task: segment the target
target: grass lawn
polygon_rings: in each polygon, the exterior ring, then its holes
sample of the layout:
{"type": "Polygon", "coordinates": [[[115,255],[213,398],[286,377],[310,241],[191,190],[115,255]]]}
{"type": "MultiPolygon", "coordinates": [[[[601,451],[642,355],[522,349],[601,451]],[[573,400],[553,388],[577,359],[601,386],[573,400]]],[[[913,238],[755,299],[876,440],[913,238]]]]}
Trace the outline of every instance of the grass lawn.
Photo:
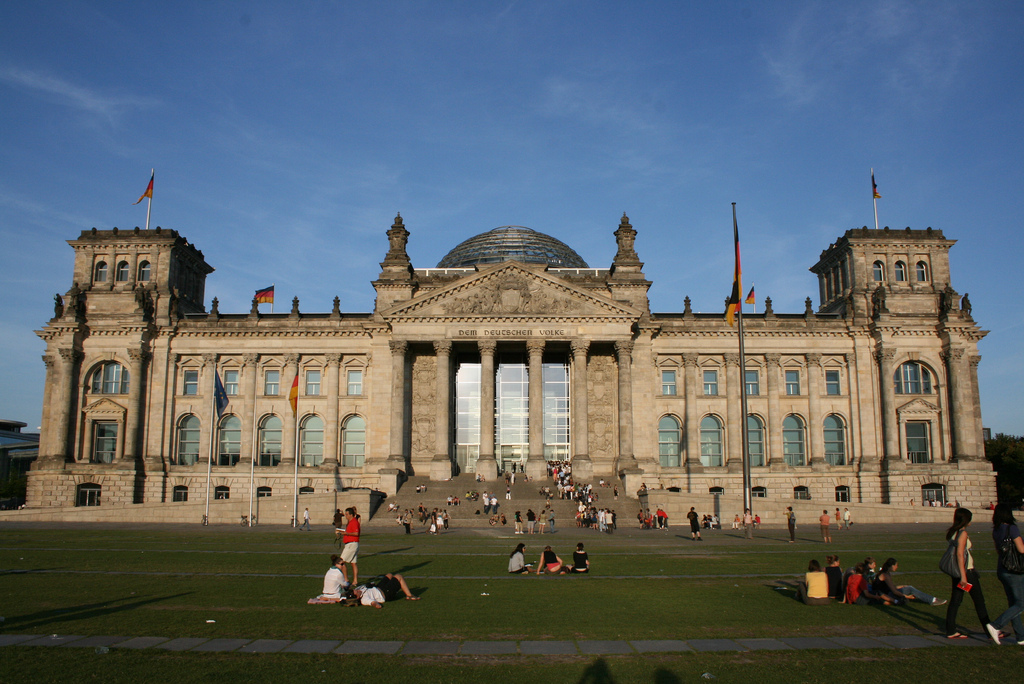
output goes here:
{"type": "MultiPolygon", "coordinates": [[[[382,610],[305,605],[318,592],[332,552],[333,532],[323,528],[309,533],[280,528],[97,526],[7,526],[0,531],[0,610],[3,633],[236,638],[402,640],[617,640],[941,634],[946,608],[911,604],[903,607],[803,606],[784,585],[801,575],[810,559],[838,552],[845,568],[867,555],[900,559],[899,581],[948,599],[950,581],[936,569],[944,544],[939,525],[870,526],[836,534],[830,548],[809,538],[787,545],[782,531],[765,530],[751,543],[729,530],[706,534],[707,542],[694,544],[680,528],[667,532],[623,530],[613,536],[564,528],[554,535],[516,536],[491,529],[464,529],[439,537],[398,535],[394,529],[365,530],[359,563],[361,577],[392,571],[403,573],[423,601],[390,603],[382,610]],[[520,540],[528,545],[528,560],[534,563],[546,543],[567,561],[577,541],[585,542],[594,572],[589,576],[561,577],[509,576],[505,571],[509,552],[520,540]]],[[[100,655],[88,649],[13,646],[0,649],[0,681],[158,681],[173,678],[179,681],[237,680],[372,681],[501,681],[510,673],[553,681],[685,681],[710,671],[723,681],[852,681],[881,676],[897,681],[917,681],[924,672],[968,676],[1005,674],[1024,665],[1023,649],[978,647],[877,650],[702,653],[594,658],[579,656],[361,656],[284,654],[214,654],[116,650],[100,655]]],[[[995,555],[981,525],[974,533],[976,560],[993,617],[1007,604],[994,573],[995,555]]],[[[981,629],[969,600],[960,611],[960,625],[975,632],[981,629]]]]}

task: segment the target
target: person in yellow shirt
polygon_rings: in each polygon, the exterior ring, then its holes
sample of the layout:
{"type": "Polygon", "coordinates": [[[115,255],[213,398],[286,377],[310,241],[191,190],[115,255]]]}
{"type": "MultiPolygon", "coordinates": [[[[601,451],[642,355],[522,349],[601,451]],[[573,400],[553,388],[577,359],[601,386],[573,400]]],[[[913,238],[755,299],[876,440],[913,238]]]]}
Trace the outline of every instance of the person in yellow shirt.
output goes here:
{"type": "Polygon", "coordinates": [[[805,578],[797,587],[797,598],[808,605],[827,605],[830,601],[828,594],[828,578],[817,560],[811,559],[805,578]]]}

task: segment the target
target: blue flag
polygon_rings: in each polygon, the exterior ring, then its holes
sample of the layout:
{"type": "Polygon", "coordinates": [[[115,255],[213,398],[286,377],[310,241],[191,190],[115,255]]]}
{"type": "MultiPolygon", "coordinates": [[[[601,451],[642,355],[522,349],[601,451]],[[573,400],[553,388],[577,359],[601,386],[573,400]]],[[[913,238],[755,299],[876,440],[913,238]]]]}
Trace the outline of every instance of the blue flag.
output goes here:
{"type": "Polygon", "coordinates": [[[215,404],[218,418],[220,418],[229,403],[229,399],[227,395],[218,373],[215,372],[215,404]]]}

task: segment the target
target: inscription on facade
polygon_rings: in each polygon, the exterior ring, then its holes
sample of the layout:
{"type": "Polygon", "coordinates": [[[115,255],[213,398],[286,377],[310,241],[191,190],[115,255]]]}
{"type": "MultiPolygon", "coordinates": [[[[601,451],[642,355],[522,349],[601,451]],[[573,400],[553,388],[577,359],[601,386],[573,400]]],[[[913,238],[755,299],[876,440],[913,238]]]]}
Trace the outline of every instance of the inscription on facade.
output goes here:
{"type": "Polygon", "coordinates": [[[454,331],[453,337],[462,338],[494,337],[509,338],[529,337],[552,338],[567,338],[571,336],[570,330],[562,328],[473,328],[471,329],[458,329],[454,331]]]}

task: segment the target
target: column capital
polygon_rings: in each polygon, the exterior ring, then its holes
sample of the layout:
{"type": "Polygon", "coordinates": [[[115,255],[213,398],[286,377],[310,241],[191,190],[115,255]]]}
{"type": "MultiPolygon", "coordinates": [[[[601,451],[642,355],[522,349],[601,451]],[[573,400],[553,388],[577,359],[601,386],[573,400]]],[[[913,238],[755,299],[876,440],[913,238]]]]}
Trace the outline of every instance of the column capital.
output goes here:
{"type": "Polygon", "coordinates": [[[973,355],[969,357],[969,362],[972,368],[977,369],[977,367],[980,363],[981,359],[981,355],[973,355]]]}
{"type": "Polygon", "coordinates": [[[571,349],[574,355],[585,354],[588,352],[590,344],[589,340],[574,339],[570,342],[571,349]]]}
{"type": "Polygon", "coordinates": [[[892,349],[879,349],[876,353],[876,358],[880,364],[881,363],[892,362],[896,355],[896,350],[892,349]]]}
{"type": "Polygon", "coordinates": [[[82,358],[82,352],[72,348],[60,348],[58,352],[62,360],[67,364],[72,364],[82,358]]]}
{"type": "Polygon", "coordinates": [[[327,367],[334,367],[340,365],[343,359],[344,354],[338,353],[329,353],[325,355],[326,363],[327,367]]]}
{"type": "Polygon", "coordinates": [[[408,346],[408,342],[404,340],[389,340],[388,344],[392,354],[396,356],[405,356],[408,346]]]}
{"type": "Polygon", "coordinates": [[[452,342],[449,340],[438,340],[433,342],[433,347],[436,355],[450,355],[452,348],[452,342]]]}
{"type": "Polygon", "coordinates": [[[682,356],[682,361],[684,366],[688,368],[696,368],[698,361],[698,354],[694,353],[683,353],[682,356]]]}
{"type": "Polygon", "coordinates": [[[299,362],[300,358],[300,354],[296,353],[289,353],[284,356],[284,360],[287,365],[297,366],[299,362]]]}
{"type": "Polygon", "coordinates": [[[493,340],[478,340],[477,344],[479,350],[482,354],[486,354],[493,355],[496,350],[497,342],[493,340]]]}
{"type": "Polygon", "coordinates": [[[725,353],[724,356],[725,365],[738,367],[740,362],[739,354],[735,353],[725,353]]]}
{"type": "Polygon", "coordinates": [[[257,366],[260,356],[260,355],[255,353],[247,353],[242,356],[242,366],[257,366]]]}
{"type": "Polygon", "coordinates": [[[965,351],[963,348],[955,347],[951,347],[945,349],[940,352],[940,357],[949,362],[956,362],[963,358],[965,351]]]}
{"type": "Polygon", "coordinates": [[[48,370],[52,370],[55,364],[56,360],[54,356],[50,355],[42,355],[42,360],[44,364],[48,370]]]}
{"type": "Polygon", "coordinates": [[[139,364],[144,362],[149,359],[150,355],[148,351],[141,349],[128,349],[127,351],[130,361],[134,364],[139,364]]]}
{"type": "Polygon", "coordinates": [[[211,367],[216,365],[218,354],[208,353],[202,355],[203,366],[211,367]]]}
{"type": "Polygon", "coordinates": [[[529,339],[526,344],[529,355],[538,354],[542,354],[546,346],[546,340],[542,339],[529,339]]]}
{"type": "Polygon", "coordinates": [[[818,353],[809,353],[804,356],[809,366],[820,366],[822,361],[822,354],[818,353]]]}
{"type": "Polygon", "coordinates": [[[619,357],[631,355],[634,347],[634,342],[631,340],[620,340],[614,342],[614,347],[619,357]]]}
{"type": "Polygon", "coordinates": [[[765,356],[766,364],[770,367],[779,367],[781,362],[781,354],[775,353],[770,353],[763,355],[765,356]]]}

